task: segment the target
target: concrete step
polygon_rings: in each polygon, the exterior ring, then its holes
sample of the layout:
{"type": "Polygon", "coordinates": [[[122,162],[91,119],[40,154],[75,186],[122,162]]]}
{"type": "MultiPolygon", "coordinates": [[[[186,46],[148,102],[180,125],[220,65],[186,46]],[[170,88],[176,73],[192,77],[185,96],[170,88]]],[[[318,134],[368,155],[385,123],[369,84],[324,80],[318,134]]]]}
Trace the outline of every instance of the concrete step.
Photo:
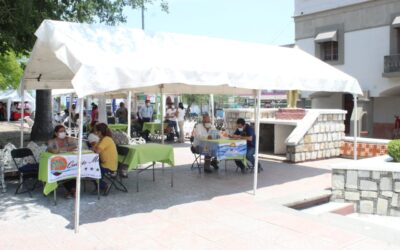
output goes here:
{"type": "Polygon", "coordinates": [[[286,161],[286,155],[277,155],[270,153],[272,154],[266,153],[259,153],[259,158],[265,160],[270,160],[278,162],[281,162],[286,161]]]}
{"type": "Polygon", "coordinates": [[[292,195],[293,196],[283,197],[278,200],[280,201],[274,201],[277,203],[293,209],[300,210],[327,203],[330,199],[331,195],[331,191],[329,190],[319,190],[317,191],[304,193],[292,195]]]}
{"type": "Polygon", "coordinates": [[[326,203],[308,208],[301,210],[302,212],[316,215],[326,213],[335,213],[341,215],[347,215],[353,213],[354,213],[354,205],[351,203],[327,202],[329,203],[326,203]]]}

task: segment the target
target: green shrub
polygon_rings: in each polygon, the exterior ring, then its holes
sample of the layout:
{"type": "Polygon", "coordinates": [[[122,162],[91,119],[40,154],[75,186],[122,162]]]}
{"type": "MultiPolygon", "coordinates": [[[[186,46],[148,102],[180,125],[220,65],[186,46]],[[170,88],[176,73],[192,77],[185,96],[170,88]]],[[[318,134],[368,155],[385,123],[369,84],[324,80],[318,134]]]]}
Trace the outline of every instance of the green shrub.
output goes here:
{"type": "Polygon", "coordinates": [[[393,140],[389,142],[388,147],[388,154],[392,157],[395,162],[400,162],[400,140],[393,140]]]}

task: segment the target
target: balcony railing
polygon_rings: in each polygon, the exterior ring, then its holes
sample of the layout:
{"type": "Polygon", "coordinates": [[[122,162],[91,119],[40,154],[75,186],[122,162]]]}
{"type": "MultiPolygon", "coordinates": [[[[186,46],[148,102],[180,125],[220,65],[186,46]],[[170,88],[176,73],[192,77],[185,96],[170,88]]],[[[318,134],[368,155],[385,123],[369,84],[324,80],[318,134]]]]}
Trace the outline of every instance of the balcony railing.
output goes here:
{"type": "Polygon", "coordinates": [[[394,73],[399,73],[400,71],[400,54],[395,54],[393,55],[385,56],[384,59],[384,72],[385,74],[394,73]]]}

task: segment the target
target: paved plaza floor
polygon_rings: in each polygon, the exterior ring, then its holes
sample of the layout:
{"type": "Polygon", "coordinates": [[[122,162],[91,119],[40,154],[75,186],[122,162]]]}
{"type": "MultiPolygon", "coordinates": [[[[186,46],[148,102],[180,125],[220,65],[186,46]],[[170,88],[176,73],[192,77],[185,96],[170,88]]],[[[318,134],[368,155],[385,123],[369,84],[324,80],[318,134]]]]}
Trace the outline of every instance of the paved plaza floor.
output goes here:
{"type": "Polygon", "coordinates": [[[191,170],[190,165],[193,160],[188,144],[176,144],[175,148],[174,187],[170,187],[170,168],[156,170],[156,182],[152,181],[151,170],[140,176],[140,192],[136,192],[135,174],[130,173],[129,178],[124,180],[129,190],[127,194],[112,189],[109,195],[99,200],[89,192],[82,193],[81,204],[80,232],[76,235],[73,230],[74,214],[74,200],[63,199],[61,187],[57,206],[53,205],[52,196],[46,197],[38,189],[31,199],[27,194],[13,195],[16,185],[9,182],[7,193],[0,194],[0,249],[202,249],[379,249],[400,249],[400,232],[392,228],[334,214],[312,215],[288,208],[282,205],[283,201],[289,197],[305,195],[330,188],[330,164],[347,160],[335,159],[294,165],[280,162],[262,161],[264,171],[259,174],[259,189],[256,196],[252,195],[253,174],[238,173],[232,161],[228,163],[227,172],[222,163],[218,172],[211,174],[199,174],[197,170],[191,170]]]}

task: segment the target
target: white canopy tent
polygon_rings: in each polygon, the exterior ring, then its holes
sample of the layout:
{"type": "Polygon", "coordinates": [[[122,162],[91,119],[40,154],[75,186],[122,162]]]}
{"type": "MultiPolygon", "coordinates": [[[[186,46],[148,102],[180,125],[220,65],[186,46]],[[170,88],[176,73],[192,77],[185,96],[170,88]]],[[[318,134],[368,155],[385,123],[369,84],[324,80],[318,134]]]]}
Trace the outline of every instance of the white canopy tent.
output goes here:
{"type": "Polygon", "coordinates": [[[31,111],[35,111],[35,98],[32,97],[29,93],[25,91],[24,93],[24,97],[20,94],[18,90],[6,90],[2,92],[0,92],[0,102],[6,103],[7,105],[7,121],[11,120],[10,119],[11,113],[11,107],[13,102],[20,102],[20,103],[24,102],[28,102],[30,105],[31,111]]]}
{"type": "MultiPolygon", "coordinates": [[[[249,94],[257,96],[256,114],[256,134],[259,135],[259,103],[261,89],[321,91],[353,93],[355,97],[362,92],[357,80],[308,54],[298,49],[285,48],[204,37],[165,33],[146,33],[142,30],[125,28],[63,22],[45,20],[36,32],[37,39],[25,71],[21,88],[34,89],[58,89],[73,88],[82,103],[85,96],[111,92],[130,91],[160,93],[249,94]]],[[[77,233],[79,222],[79,207],[80,173],[78,169],[75,229],[77,233]]],[[[254,180],[253,188],[255,193],[257,186],[258,147],[259,141],[257,137],[256,146],[254,180]]]]}

